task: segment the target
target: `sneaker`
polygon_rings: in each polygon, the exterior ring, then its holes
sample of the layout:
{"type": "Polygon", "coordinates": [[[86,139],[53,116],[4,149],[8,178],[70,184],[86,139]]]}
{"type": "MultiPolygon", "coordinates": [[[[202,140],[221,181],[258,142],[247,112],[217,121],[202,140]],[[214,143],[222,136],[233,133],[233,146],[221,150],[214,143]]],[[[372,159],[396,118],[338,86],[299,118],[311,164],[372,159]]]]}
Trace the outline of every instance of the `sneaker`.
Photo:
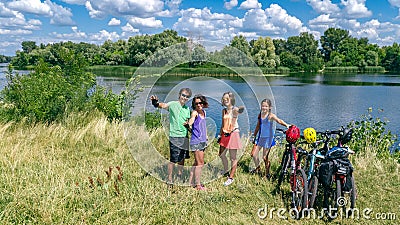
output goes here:
{"type": "Polygon", "coordinates": [[[228,186],[233,183],[234,179],[233,178],[229,178],[224,182],[224,186],[228,186]]]}

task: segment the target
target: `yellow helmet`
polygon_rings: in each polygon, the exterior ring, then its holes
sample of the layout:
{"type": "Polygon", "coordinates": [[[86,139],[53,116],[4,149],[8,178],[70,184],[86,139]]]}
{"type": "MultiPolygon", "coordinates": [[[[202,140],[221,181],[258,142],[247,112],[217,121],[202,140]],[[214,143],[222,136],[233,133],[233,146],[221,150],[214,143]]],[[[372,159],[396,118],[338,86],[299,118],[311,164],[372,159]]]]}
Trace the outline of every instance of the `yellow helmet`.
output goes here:
{"type": "Polygon", "coordinates": [[[303,132],[305,140],[309,143],[312,144],[310,143],[315,143],[316,141],[316,132],[314,128],[306,128],[303,132]]]}

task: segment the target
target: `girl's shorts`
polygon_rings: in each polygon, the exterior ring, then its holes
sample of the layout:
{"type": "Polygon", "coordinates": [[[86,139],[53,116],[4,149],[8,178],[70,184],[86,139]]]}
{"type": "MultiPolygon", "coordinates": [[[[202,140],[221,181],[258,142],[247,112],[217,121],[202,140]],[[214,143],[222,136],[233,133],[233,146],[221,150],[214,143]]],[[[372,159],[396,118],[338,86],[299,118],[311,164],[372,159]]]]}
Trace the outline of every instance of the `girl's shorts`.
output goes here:
{"type": "Polygon", "coordinates": [[[229,136],[222,135],[220,143],[220,145],[228,149],[241,149],[242,147],[241,141],[240,138],[240,134],[238,131],[234,131],[236,132],[232,132],[229,136]]]}
{"type": "Polygon", "coordinates": [[[201,142],[197,144],[190,144],[190,150],[193,151],[205,151],[205,149],[207,145],[207,143],[205,142],[201,142]]]}
{"type": "Polygon", "coordinates": [[[275,143],[274,139],[272,139],[272,143],[269,142],[271,142],[271,138],[269,137],[259,137],[259,138],[255,140],[255,144],[261,147],[266,148],[270,148],[275,145],[275,143]]]}

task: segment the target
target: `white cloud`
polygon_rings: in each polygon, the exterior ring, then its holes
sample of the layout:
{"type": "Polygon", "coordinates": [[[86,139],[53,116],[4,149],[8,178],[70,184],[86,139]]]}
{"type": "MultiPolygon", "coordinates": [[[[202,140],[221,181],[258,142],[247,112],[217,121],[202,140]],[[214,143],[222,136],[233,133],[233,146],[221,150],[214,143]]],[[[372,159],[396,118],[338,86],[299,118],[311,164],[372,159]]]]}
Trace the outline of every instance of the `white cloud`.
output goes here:
{"type": "Polygon", "coordinates": [[[52,2],[50,0],[46,0],[43,3],[39,0],[20,0],[16,1],[9,2],[7,6],[11,9],[19,12],[32,14],[44,16],[50,18],[50,23],[57,25],[73,25],[74,23],[72,19],[73,14],[69,8],[65,8],[62,6],[52,2]]]}
{"type": "Polygon", "coordinates": [[[257,39],[258,37],[257,33],[255,32],[238,32],[238,35],[240,35],[246,38],[251,39],[257,39]]]}
{"type": "Polygon", "coordinates": [[[323,14],[309,21],[309,27],[312,29],[317,30],[322,33],[330,27],[335,27],[335,26],[337,19],[331,18],[329,14],[323,14]]]}
{"type": "Polygon", "coordinates": [[[50,24],[61,25],[73,25],[75,24],[72,19],[73,14],[69,8],[65,8],[60,5],[53,3],[49,0],[46,0],[46,4],[51,8],[50,17],[51,17],[50,21],[50,24]]]}
{"type": "Polygon", "coordinates": [[[131,24],[127,23],[126,25],[121,28],[123,32],[128,33],[138,33],[139,31],[139,29],[135,29],[131,24]]]}
{"type": "Polygon", "coordinates": [[[107,40],[115,41],[119,40],[120,36],[115,32],[109,32],[105,30],[101,30],[99,33],[93,34],[89,36],[89,40],[95,42],[103,42],[107,40]]]}
{"type": "Polygon", "coordinates": [[[396,7],[400,8],[400,0],[388,0],[391,5],[396,7]]]}
{"type": "MultiPolygon", "coordinates": [[[[107,15],[119,16],[123,15],[141,17],[150,17],[162,12],[164,7],[164,2],[160,0],[111,0],[88,0],[85,4],[90,16],[97,19],[103,19],[107,15]]],[[[176,5],[178,1],[174,1],[170,2],[170,6],[176,5]]]]}
{"type": "Polygon", "coordinates": [[[230,40],[235,34],[237,30],[233,27],[231,23],[240,26],[241,24],[240,20],[237,18],[227,14],[217,13],[212,13],[209,8],[198,9],[190,8],[185,10],[181,10],[181,18],[173,25],[173,29],[186,36],[199,38],[210,40],[230,40]]]}
{"type": "Polygon", "coordinates": [[[97,10],[93,8],[91,3],[89,2],[91,1],[87,1],[85,4],[86,9],[89,11],[89,14],[91,18],[96,18],[100,19],[106,16],[107,14],[104,12],[100,10],[97,10]]]}
{"type": "Polygon", "coordinates": [[[293,30],[298,32],[302,30],[303,29],[303,25],[300,19],[297,18],[288,14],[287,11],[280,6],[276,4],[271,4],[270,7],[265,10],[266,14],[273,24],[287,29],[287,31],[293,30]]]}
{"type": "Polygon", "coordinates": [[[0,35],[13,35],[11,36],[18,35],[27,35],[32,34],[32,31],[31,30],[17,29],[12,30],[6,29],[1,29],[0,27],[0,35]]]}
{"type": "Polygon", "coordinates": [[[171,11],[175,12],[179,11],[179,7],[182,1],[183,0],[166,0],[165,3],[169,8],[171,11]]]}
{"type": "Polygon", "coordinates": [[[130,24],[137,27],[152,28],[159,28],[163,27],[162,22],[161,20],[156,20],[155,17],[144,18],[134,17],[128,17],[128,20],[130,24]]]}
{"type": "MultiPolygon", "coordinates": [[[[0,17],[0,28],[11,29],[20,29],[22,28],[26,30],[38,30],[42,24],[40,20],[35,19],[31,19],[27,21],[26,22],[25,16],[21,13],[14,11],[13,10],[14,16],[12,17],[0,17]]],[[[21,31],[18,32],[21,33],[21,31]]]]}
{"type": "Polygon", "coordinates": [[[240,5],[239,9],[247,10],[250,9],[254,9],[261,8],[262,6],[262,4],[257,1],[259,0],[247,0],[243,2],[240,5]]]}
{"type": "Polygon", "coordinates": [[[108,23],[109,26],[119,26],[121,23],[121,21],[115,18],[112,18],[108,23]]]}
{"type": "Polygon", "coordinates": [[[246,13],[243,19],[243,27],[242,31],[251,32],[256,32],[260,35],[265,36],[273,36],[271,37],[280,36],[297,35],[301,32],[303,32],[307,30],[303,25],[301,21],[297,18],[288,14],[287,11],[280,6],[276,4],[271,4],[269,8],[265,9],[264,11],[260,9],[252,9],[247,12],[246,13]]]}
{"type": "Polygon", "coordinates": [[[228,10],[230,10],[238,5],[238,0],[230,0],[232,1],[227,1],[224,3],[224,7],[228,10]]]}
{"type": "Polygon", "coordinates": [[[13,1],[8,3],[8,7],[14,10],[29,13],[40,15],[49,15],[51,10],[50,6],[46,3],[43,3],[39,0],[16,0],[18,1],[13,1]]]}
{"type": "Polygon", "coordinates": [[[62,0],[62,1],[67,3],[69,4],[84,5],[85,5],[85,4],[87,0],[62,0]]]}
{"type": "Polygon", "coordinates": [[[341,0],[341,4],[345,6],[344,7],[343,11],[345,15],[348,18],[363,18],[368,17],[372,15],[372,12],[367,8],[365,4],[366,0],[341,0]]]}
{"type": "Polygon", "coordinates": [[[15,11],[13,11],[5,6],[4,3],[0,2],[0,17],[14,17],[15,13],[15,11]]]}
{"type": "Polygon", "coordinates": [[[340,11],[339,7],[337,5],[332,3],[331,0],[307,0],[307,2],[317,13],[324,14],[336,13],[340,11]]]}
{"type": "Polygon", "coordinates": [[[389,0],[389,3],[393,6],[399,8],[399,13],[397,17],[395,18],[398,19],[400,18],[400,0],[389,0]]]}
{"type": "Polygon", "coordinates": [[[66,40],[73,41],[84,41],[88,37],[86,33],[78,30],[79,29],[75,26],[73,26],[72,28],[71,26],[72,33],[63,33],[61,34],[56,32],[52,32],[51,35],[56,38],[59,39],[63,40],[62,41],[66,40]]]}

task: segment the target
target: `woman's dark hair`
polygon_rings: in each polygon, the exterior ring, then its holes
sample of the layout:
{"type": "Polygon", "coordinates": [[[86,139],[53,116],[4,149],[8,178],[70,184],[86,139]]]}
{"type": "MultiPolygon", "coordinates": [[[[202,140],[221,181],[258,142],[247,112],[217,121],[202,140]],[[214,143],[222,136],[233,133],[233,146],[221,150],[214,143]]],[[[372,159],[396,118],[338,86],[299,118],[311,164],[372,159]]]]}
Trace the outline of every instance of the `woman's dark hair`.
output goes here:
{"type": "Polygon", "coordinates": [[[270,99],[264,99],[261,101],[261,105],[265,102],[269,105],[270,109],[269,108],[269,112],[271,112],[272,104],[270,99]]]}
{"type": "Polygon", "coordinates": [[[233,107],[235,104],[235,98],[233,93],[231,92],[225,92],[222,96],[221,101],[221,105],[223,105],[224,107],[223,101],[224,103],[223,99],[226,94],[228,94],[230,101],[230,102],[232,105],[233,107]]]}
{"type": "Polygon", "coordinates": [[[206,97],[200,94],[196,95],[195,95],[192,100],[192,109],[195,109],[196,107],[196,102],[195,104],[196,99],[200,99],[203,104],[203,108],[208,108],[208,103],[206,97]]]}

